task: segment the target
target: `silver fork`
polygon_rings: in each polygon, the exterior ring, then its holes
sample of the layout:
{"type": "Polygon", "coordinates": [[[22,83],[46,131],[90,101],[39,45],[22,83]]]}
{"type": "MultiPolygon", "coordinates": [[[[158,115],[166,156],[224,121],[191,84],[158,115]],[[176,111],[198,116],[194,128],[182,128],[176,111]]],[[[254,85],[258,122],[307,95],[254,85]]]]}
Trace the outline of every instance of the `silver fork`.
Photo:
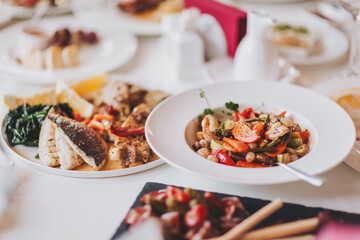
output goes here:
{"type": "Polygon", "coordinates": [[[297,169],[289,165],[282,163],[275,164],[287,170],[301,179],[313,185],[318,187],[322,185],[326,180],[327,179],[311,175],[297,169]]]}

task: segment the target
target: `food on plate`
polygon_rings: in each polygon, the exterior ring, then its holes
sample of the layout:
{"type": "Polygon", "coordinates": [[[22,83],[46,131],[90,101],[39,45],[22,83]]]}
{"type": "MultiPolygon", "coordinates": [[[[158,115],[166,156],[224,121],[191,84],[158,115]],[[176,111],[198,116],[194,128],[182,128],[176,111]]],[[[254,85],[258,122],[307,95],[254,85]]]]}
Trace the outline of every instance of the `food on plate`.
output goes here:
{"type": "MultiPolygon", "coordinates": [[[[28,49],[25,49],[24,56],[20,56],[18,60],[24,66],[31,69],[41,70],[42,69],[58,69],[77,66],[80,64],[78,58],[79,52],[81,48],[87,45],[92,45],[98,43],[98,38],[96,32],[85,32],[81,30],[71,32],[68,28],[64,28],[56,31],[46,40],[44,44],[34,44],[34,46],[29,45],[28,49]]],[[[47,37],[45,33],[41,32],[36,32],[37,35],[43,35],[47,37]]],[[[35,34],[33,31],[27,34],[35,34]]]]}
{"type": "Polygon", "coordinates": [[[161,21],[162,16],[166,14],[174,13],[179,12],[183,9],[183,0],[124,0],[119,3],[118,6],[120,10],[127,13],[145,20],[156,21],[161,21]]]}
{"type": "Polygon", "coordinates": [[[313,33],[311,33],[309,29],[305,27],[301,26],[295,26],[287,24],[279,24],[273,28],[271,37],[274,44],[278,47],[279,51],[285,54],[291,54],[306,55],[310,54],[314,47],[315,42],[315,38],[313,33]]]}
{"type": "MultiPolygon", "coordinates": [[[[225,103],[226,111],[222,110],[216,112],[209,107],[205,109],[203,114],[198,117],[199,128],[196,134],[198,140],[194,143],[193,148],[199,155],[211,161],[231,166],[250,168],[260,168],[272,166],[279,162],[286,164],[295,161],[304,156],[309,152],[310,144],[309,140],[310,134],[307,129],[302,130],[300,126],[289,117],[286,116],[287,110],[277,114],[269,112],[257,112],[251,108],[246,108],[240,111],[239,104],[231,102],[225,103]]],[[[201,89],[200,96],[206,99],[204,92],[201,89]]]]}
{"type": "Polygon", "coordinates": [[[133,167],[151,162],[158,159],[149,146],[145,137],[144,128],[147,118],[154,106],[168,96],[166,92],[156,91],[150,91],[128,83],[118,81],[104,80],[104,75],[99,76],[70,86],[60,81],[55,86],[40,94],[36,94],[29,98],[4,97],[6,105],[11,108],[5,119],[5,132],[10,145],[20,144],[30,146],[38,146],[40,162],[45,166],[79,170],[109,170],[133,167]],[[43,105],[35,100],[42,99],[49,100],[47,94],[55,95],[54,101],[47,105],[43,105]],[[34,106],[29,105],[28,101],[32,103],[36,102],[34,106]],[[20,106],[14,105],[21,102],[20,106]]]}
{"type": "MultiPolygon", "coordinates": [[[[166,186],[166,188],[159,190],[145,193],[140,199],[141,205],[137,204],[129,211],[123,221],[130,230],[138,231],[144,222],[149,220],[157,222],[154,226],[160,227],[163,233],[163,239],[188,239],[192,240],[199,239],[226,239],[281,239],[287,237],[296,236],[300,239],[315,239],[315,235],[321,225],[326,225],[334,222],[331,212],[318,210],[317,212],[313,212],[309,211],[303,215],[307,217],[291,216],[285,212],[291,208],[284,205],[279,198],[265,205],[256,203],[256,199],[247,199],[241,200],[237,197],[231,196],[224,196],[220,197],[216,194],[209,192],[202,192],[188,188],[183,189],[172,186],[166,186]]],[[[295,211],[299,211],[299,205],[295,211]]]]}
{"type": "MultiPolygon", "coordinates": [[[[4,0],[3,2],[6,4],[15,6],[24,7],[34,7],[41,1],[39,0],[4,0]]],[[[57,2],[54,0],[44,0],[49,3],[50,6],[56,6],[55,2],[57,2]]]]}
{"type": "Polygon", "coordinates": [[[343,89],[334,94],[331,98],[332,99],[340,105],[349,115],[352,119],[356,128],[357,141],[358,140],[360,139],[360,89],[358,86],[357,88],[353,88],[343,89]]]}

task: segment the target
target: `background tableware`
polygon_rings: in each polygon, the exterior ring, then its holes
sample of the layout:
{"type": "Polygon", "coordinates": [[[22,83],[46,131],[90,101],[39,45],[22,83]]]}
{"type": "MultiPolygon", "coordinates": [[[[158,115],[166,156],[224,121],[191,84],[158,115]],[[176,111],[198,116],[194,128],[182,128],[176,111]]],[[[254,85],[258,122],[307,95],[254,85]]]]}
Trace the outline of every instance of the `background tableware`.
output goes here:
{"type": "MultiPolygon", "coordinates": [[[[319,174],[332,168],[341,163],[349,153],[355,140],[355,129],[352,121],[345,111],[329,99],[304,88],[294,85],[262,81],[264,82],[233,82],[210,85],[202,88],[205,92],[213,109],[223,107],[225,102],[232,101],[240,104],[244,107],[251,106],[255,108],[265,103],[266,111],[281,112],[286,109],[289,115],[304,129],[308,129],[311,135],[310,144],[311,151],[304,157],[290,164],[311,175],[319,174]],[[311,109],[304,103],[304,99],[312,105],[311,109]],[[328,137],[330,127],[332,138],[328,137]]],[[[191,138],[194,138],[194,127],[189,125],[207,106],[199,96],[198,88],[169,98],[155,108],[148,118],[146,126],[146,136],[149,144],[158,156],[170,164],[182,170],[188,171],[221,181],[244,184],[271,184],[295,181],[297,177],[278,167],[259,169],[251,169],[231,167],[209,161],[196,154],[191,147],[191,138]]]]}
{"type": "Polygon", "coordinates": [[[61,79],[65,81],[80,79],[93,76],[100,73],[112,70],[124,64],[130,60],[136,52],[138,45],[137,39],[131,34],[119,31],[113,31],[104,27],[99,29],[93,28],[86,24],[76,23],[74,17],[60,17],[43,19],[39,25],[40,29],[47,33],[51,33],[62,27],[70,27],[76,30],[80,28],[86,31],[96,31],[100,40],[96,45],[89,47],[85,47],[79,51],[79,57],[80,65],[76,67],[53,70],[34,70],[28,69],[18,63],[17,60],[19,48],[16,41],[8,41],[9,38],[16,38],[21,32],[26,23],[20,23],[5,29],[0,32],[0,41],[4,43],[0,47],[0,69],[13,78],[13,80],[34,84],[50,84],[55,83],[56,79],[61,79]]]}

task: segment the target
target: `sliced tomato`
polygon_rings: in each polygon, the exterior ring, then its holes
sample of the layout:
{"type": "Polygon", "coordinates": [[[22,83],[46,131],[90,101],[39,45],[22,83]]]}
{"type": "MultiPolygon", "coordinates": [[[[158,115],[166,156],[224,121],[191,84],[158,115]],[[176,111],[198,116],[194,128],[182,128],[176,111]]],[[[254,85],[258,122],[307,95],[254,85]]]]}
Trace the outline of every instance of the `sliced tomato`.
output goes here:
{"type": "Polygon", "coordinates": [[[251,108],[247,108],[243,110],[241,114],[245,119],[254,118],[255,118],[255,114],[252,108],[250,107],[251,108]]]}
{"type": "Polygon", "coordinates": [[[145,200],[147,196],[149,196],[159,201],[164,201],[166,198],[166,192],[163,190],[158,190],[160,191],[156,191],[149,193],[143,195],[140,200],[143,203],[145,203],[145,200]]]}
{"type": "Polygon", "coordinates": [[[238,140],[229,138],[223,138],[224,144],[225,149],[233,152],[237,152],[241,153],[242,152],[246,152],[249,148],[250,147],[246,144],[238,140]],[[229,149],[227,148],[228,146],[229,148],[229,149]],[[229,146],[230,144],[230,148],[229,146]]]}
{"type": "Polygon", "coordinates": [[[253,130],[258,136],[261,136],[261,132],[263,131],[264,127],[264,122],[258,122],[258,123],[254,125],[253,130]]]}
{"type": "Polygon", "coordinates": [[[233,121],[236,122],[237,122],[241,119],[244,120],[244,117],[240,114],[242,113],[236,112],[232,112],[233,121]]]}
{"type": "Polygon", "coordinates": [[[168,198],[172,198],[182,203],[187,204],[191,201],[190,197],[183,191],[181,189],[171,186],[167,186],[165,191],[168,198]]]}
{"type": "Polygon", "coordinates": [[[265,152],[265,154],[271,157],[275,157],[285,151],[287,144],[285,141],[282,141],[280,144],[275,147],[276,151],[274,152],[265,152]]]}
{"type": "Polygon", "coordinates": [[[284,117],[287,112],[288,111],[284,111],[277,116],[281,117],[284,117]]]}
{"type": "Polygon", "coordinates": [[[185,214],[184,221],[186,227],[191,228],[197,226],[207,217],[208,213],[207,208],[202,204],[198,204],[194,206],[185,214]]]}
{"type": "Polygon", "coordinates": [[[241,121],[237,122],[233,130],[233,134],[235,138],[236,139],[242,142],[247,143],[251,143],[255,142],[260,139],[260,136],[259,136],[246,125],[245,122],[241,121]]]}
{"type": "Polygon", "coordinates": [[[136,207],[129,211],[124,220],[125,223],[128,224],[133,225],[131,224],[136,224],[143,221],[152,215],[152,210],[151,206],[147,205],[142,206],[136,207]]]}
{"type": "Polygon", "coordinates": [[[233,160],[224,150],[220,149],[216,149],[211,152],[211,156],[212,155],[218,158],[219,162],[222,164],[231,166],[235,166],[235,162],[233,160]]]}
{"type": "Polygon", "coordinates": [[[308,130],[306,128],[305,130],[299,133],[301,138],[302,138],[303,143],[305,143],[305,145],[308,141],[310,134],[308,130]]]}
{"type": "Polygon", "coordinates": [[[241,160],[237,162],[236,165],[237,167],[250,168],[261,168],[270,167],[267,165],[256,163],[244,161],[242,161],[241,160]]]}

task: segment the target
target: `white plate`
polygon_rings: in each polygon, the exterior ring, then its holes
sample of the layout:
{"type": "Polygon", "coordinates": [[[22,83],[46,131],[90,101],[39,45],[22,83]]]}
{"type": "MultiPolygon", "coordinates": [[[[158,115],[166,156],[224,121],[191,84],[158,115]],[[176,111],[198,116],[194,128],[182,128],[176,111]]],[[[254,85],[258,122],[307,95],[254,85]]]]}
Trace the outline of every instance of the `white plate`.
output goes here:
{"type": "Polygon", "coordinates": [[[297,65],[308,65],[323,64],[333,62],[340,59],[344,58],[347,52],[349,47],[349,43],[345,35],[339,30],[334,27],[329,23],[325,20],[321,18],[302,9],[293,9],[295,10],[287,11],[271,12],[272,16],[279,20],[280,23],[288,23],[292,25],[300,26],[304,26],[310,30],[318,39],[318,44],[317,50],[312,53],[308,56],[301,57],[297,56],[288,59],[294,64],[297,65]]]}
{"type": "Polygon", "coordinates": [[[80,65],[76,67],[53,70],[32,70],[24,67],[16,61],[17,55],[17,37],[26,23],[21,23],[5,29],[0,32],[0,62],[0,70],[1,70],[13,76],[15,80],[35,84],[51,84],[55,83],[57,79],[62,79],[66,81],[77,79],[81,79],[95,75],[104,72],[110,71],[128,62],[136,52],[138,45],[137,39],[133,35],[123,32],[109,31],[102,29],[95,29],[83,24],[77,24],[74,17],[59,17],[53,18],[43,19],[40,24],[41,28],[51,33],[62,27],[68,27],[75,30],[80,28],[86,31],[95,31],[100,40],[96,45],[87,46],[80,50],[79,55],[80,65]]]}
{"type": "Polygon", "coordinates": [[[116,1],[106,1],[108,2],[100,1],[96,2],[90,1],[89,2],[85,1],[77,0],[73,2],[73,11],[76,17],[80,19],[83,22],[90,22],[95,26],[109,26],[114,29],[119,29],[127,31],[132,33],[136,35],[145,36],[155,36],[161,34],[161,23],[143,20],[130,15],[119,10],[116,4],[116,1]],[[93,21],[93,19],[98,19],[98,21],[93,21]]]}
{"type": "MultiPolygon", "coordinates": [[[[342,89],[360,87],[360,82],[358,78],[356,77],[346,77],[348,78],[336,79],[322,82],[314,86],[312,89],[313,90],[325,96],[329,97],[329,98],[342,89]]],[[[360,159],[359,161],[360,153],[360,141],[358,140],[357,140],[348,158],[346,158],[344,162],[350,166],[360,172],[360,159]]],[[[359,130],[357,126],[357,133],[359,136],[359,130]]]]}
{"type": "MultiPolygon", "coordinates": [[[[1,128],[1,132],[0,141],[6,153],[13,159],[18,163],[26,165],[34,169],[51,174],[68,177],[83,178],[105,178],[122,176],[137,173],[151,169],[164,164],[164,162],[160,159],[149,163],[134,167],[124,169],[101,171],[84,171],[66,170],[58,168],[55,168],[44,166],[40,163],[40,160],[35,158],[36,154],[38,154],[38,147],[28,147],[19,145],[12,147],[9,144],[4,133],[4,125],[2,120],[1,128]]],[[[1,119],[3,120],[5,116],[5,113],[1,115],[1,119]]]]}
{"type": "MultiPolygon", "coordinates": [[[[4,5],[0,5],[0,8],[4,9],[4,10],[14,18],[23,19],[30,18],[34,15],[36,11],[36,7],[24,7],[18,6],[4,5]]],[[[66,14],[71,12],[71,9],[70,4],[65,5],[67,6],[61,7],[52,7],[46,15],[47,16],[52,16],[66,14]]]]}
{"type": "MultiPolygon", "coordinates": [[[[251,106],[255,107],[265,103],[267,108],[275,112],[280,112],[285,109],[292,118],[304,129],[309,129],[311,136],[310,140],[311,150],[307,155],[290,164],[298,169],[313,175],[319,174],[340,164],[349,153],[355,141],[355,128],[353,122],[344,110],[332,101],[325,97],[299,86],[270,82],[231,82],[206,86],[202,88],[205,92],[210,104],[213,109],[223,107],[225,102],[231,101],[239,103],[243,106],[251,106]]],[[[232,167],[212,162],[203,158],[195,153],[189,146],[185,138],[185,130],[190,121],[196,118],[207,107],[205,101],[199,97],[198,88],[169,98],[155,108],[148,118],[146,126],[146,136],[149,144],[156,154],[168,163],[180,169],[218,180],[233,183],[257,185],[283,183],[298,180],[298,178],[285,170],[278,167],[255,169],[232,167]]]]}
{"type": "MultiPolygon", "coordinates": [[[[233,59],[229,57],[222,57],[208,61],[205,65],[203,73],[205,79],[210,82],[217,83],[233,81],[237,81],[236,80],[233,75],[233,59]]],[[[295,82],[300,75],[300,71],[295,68],[287,61],[281,58],[280,58],[278,63],[280,71],[280,77],[279,81],[282,82],[291,83],[295,82]]]]}

